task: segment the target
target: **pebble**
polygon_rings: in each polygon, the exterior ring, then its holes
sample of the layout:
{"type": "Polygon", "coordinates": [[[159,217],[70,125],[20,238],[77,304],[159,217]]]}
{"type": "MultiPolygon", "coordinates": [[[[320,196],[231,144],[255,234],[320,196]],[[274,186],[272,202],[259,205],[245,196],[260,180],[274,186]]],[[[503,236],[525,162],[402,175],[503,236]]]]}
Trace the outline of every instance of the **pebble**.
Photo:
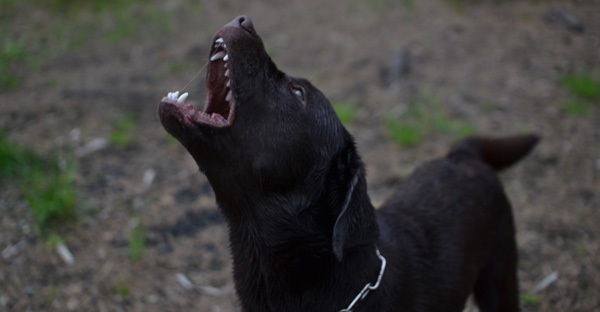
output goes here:
{"type": "Polygon", "coordinates": [[[584,33],[585,27],[582,21],[576,17],[568,13],[564,10],[559,8],[553,8],[546,13],[543,17],[545,21],[549,22],[558,23],[567,29],[574,32],[579,33],[584,33]]]}
{"type": "Polygon", "coordinates": [[[152,184],[154,180],[156,175],[156,171],[154,169],[150,168],[145,171],[143,175],[143,189],[145,189],[149,188],[152,184]]]}
{"type": "Polygon", "coordinates": [[[195,288],[194,284],[182,273],[177,273],[176,276],[176,278],[180,285],[182,286],[186,289],[190,290],[195,288]]]}
{"type": "Polygon", "coordinates": [[[72,265],[75,261],[74,257],[73,255],[65,244],[62,243],[56,246],[56,250],[62,260],[69,265],[72,265]]]}
{"type": "Polygon", "coordinates": [[[539,292],[543,290],[558,280],[560,274],[556,271],[554,271],[549,274],[537,284],[534,286],[531,292],[534,294],[539,292]]]}
{"type": "Polygon", "coordinates": [[[15,244],[9,246],[5,248],[2,252],[2,257],[6,260],[10,259],[18,254],[23,250],[24,250],[27,245],[27,241],[23,239],[15,244]]]}
{"type": "Polygon", "coordinates": [[[91,140],[86,144],[84,146],[80,147],[75,150],[75,155],[78,157],[82,157],[92,153],[96,152],[105,148],[108,146],[108,141],[104,138],[102,138],[98,137],[100,138],[95,138],[91,140]]]}
{"type": "Polygon", "coordinates": [[[5,307],[7,306],[9,302],[9,298],[7,296],[3,295],[1,295],[0,298],[0,307],[5,307]]]}

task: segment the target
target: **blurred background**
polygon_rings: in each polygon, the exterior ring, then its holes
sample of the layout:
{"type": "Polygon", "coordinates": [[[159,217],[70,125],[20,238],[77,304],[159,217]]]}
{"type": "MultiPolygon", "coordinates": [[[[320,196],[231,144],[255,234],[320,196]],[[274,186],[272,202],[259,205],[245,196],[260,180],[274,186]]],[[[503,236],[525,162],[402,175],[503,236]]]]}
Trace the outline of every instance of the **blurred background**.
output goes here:
{"type": "MultiPolygon", "coordinates": [[[[500,175],[514,206],[520,257],[521,300],[524,311],[600,311],[600,41],[600,2],[594,0],[566,1],[400,0],[207,1],[59,0],[33,1],[0,0],[0,311],[239,311],[233,287],[226,227],[216,207],[210,187],[187,152],[163,130],[156,116],[158,102],[169,91],[180,90],[206,62],[213,33],[239,14],[249,14],[275,63],[288,74],[308,78],[328,96],[342,121],[354,135],[367,167],[371,199],[378,206],[395,186],[420,163],[444,154],[452,142],[469,134],[496,135],[536,132],[544,139],[527,159],[500,175]]],[[[189,85],[189,102],[202,105],[205,93],[204,72],[189,85]]]]}

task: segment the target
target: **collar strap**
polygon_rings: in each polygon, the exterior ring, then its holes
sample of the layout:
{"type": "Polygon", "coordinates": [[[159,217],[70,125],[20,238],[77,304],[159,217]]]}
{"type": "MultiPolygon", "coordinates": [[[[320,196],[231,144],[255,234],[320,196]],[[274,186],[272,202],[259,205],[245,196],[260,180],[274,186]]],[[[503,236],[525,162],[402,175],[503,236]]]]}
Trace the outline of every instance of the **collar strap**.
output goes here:
{"type": "Polygon", "coordinates": [[[376,290],[379,286],[385,270],[386,266],[386,260],[381,254],[378,248],[376,246],[376,253],[377,257],[381,260],[381,265],[379,274],[375,283],[373,284],[367,283],[358,294],[352,301],[347,308],[339,310],[339,312],[352,312],[358,302],[362,300],[368,295],[371,290],[376,290]]]}

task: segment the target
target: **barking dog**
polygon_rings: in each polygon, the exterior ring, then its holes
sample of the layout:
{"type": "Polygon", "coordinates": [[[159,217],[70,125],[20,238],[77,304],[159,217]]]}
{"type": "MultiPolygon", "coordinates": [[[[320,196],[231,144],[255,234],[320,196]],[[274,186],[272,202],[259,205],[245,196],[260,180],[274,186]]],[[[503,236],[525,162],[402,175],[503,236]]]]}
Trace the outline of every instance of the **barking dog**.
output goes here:
{"type": "Polygon", "coordinates": [[[462,311],[468,296],[473,293],[481,311],[518,311],[517,259],[513,221],[510,205],[495,172],[508,167],[527,154],[539,140],[534,136],[519,136],[503,138],[468,138],[457,143],[444,158],[432,161],[417,169],[382,207],[375,211],[368,196],[364,167],[351,136],[341,124],[326,97],[307,80],[289,76],[278,69],[266,53],[262,42],[248,17],[240,16],[217,32],[212,42],[207,78],[207,95],[203,112],[184,102],[188,94],[170,93],[159,104],[159,117],[165,129],[185,146],[209,181],[228,225],[236,289],[243,311],[272,312],[299,311],[462,311]]]}

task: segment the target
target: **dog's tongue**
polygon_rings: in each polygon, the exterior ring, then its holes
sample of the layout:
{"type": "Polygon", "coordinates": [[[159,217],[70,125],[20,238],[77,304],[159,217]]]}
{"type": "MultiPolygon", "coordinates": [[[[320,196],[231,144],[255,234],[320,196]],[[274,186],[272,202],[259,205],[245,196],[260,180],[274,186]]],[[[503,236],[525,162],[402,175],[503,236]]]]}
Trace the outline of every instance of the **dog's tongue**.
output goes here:
{"type": "Polygon", "coordinates": [[[211,117],[219,121],[220,122],[227,122],[227,120],[221,115],[217,113],[212,113],[211,117]]]}

